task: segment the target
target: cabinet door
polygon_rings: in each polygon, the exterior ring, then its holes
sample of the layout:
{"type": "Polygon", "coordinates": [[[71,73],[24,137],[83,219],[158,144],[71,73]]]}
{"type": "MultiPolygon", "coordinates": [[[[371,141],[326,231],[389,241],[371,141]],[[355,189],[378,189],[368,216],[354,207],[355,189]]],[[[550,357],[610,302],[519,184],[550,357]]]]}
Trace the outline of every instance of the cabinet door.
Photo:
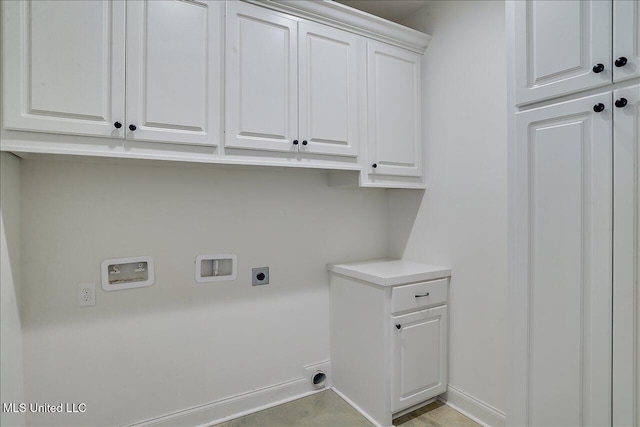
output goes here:
{"type": "Polygon", "coordinates": [[[515,18],[516,101],[518,105],[608,84],[612,82],[611,39],[611,1],[607,0],[573,1],[574,0],[550,1],[527,0],[514,2],[515,18]],[[596,73],[592,67],[602,63],[604,70],[596,73]]]}
{"type": "Polygon", "coordinates": [[[191,144],[217,145],[221,137],[222,69],[222,53],[223,3],[211,0],[178,1],[145,1],[127,1],[127,138],[142,140],[191,144]],[[138,128],[133,132],[129,130],[129,124],[138,128]]]}
{"type": "Polygon", "coordinates": [[[418,177],[422,175],[421,99],[421,56],[403,49],[376,42],[369,41],[367,50],[368,94],[368,125],[369,135],[368,164],[366,169],[370,174],[418,177]]]}
{"type": "Polygon", "coordinates": [[[226,58],[226,126],[225,147],[244,148],[275,151],[297,151],[292,141],[298,139],[297,42],[297,23],[285,15],[256,6],[236,1],[231,1],[227,3],[226,58]]]}
{"type": "Polygon", "coordinates": [[[614,288],[613,320],[613,426],[640,426],[640,329],[640,291],[639,287],[640,271],[640,197],[640,85],[637,85],[614,91],[614,99],[619,107],[614,108],[614,262],[613,284],[614,288]]]}
{"type": "Polygon", "coordinates": [[[614,81],[619,81],[635,77],[640,76],[640,0],[614,0],[613,5],[613,29],[614,27],[613,39],[614,81]]]}
{"type": "Polygon", "coordinates": [[[612,98],[610,92],[520,113],[516,117],[515,175],[516,196],[514,265],[513,306],[516,314],[514,325],[512,394],[515,404],[510,424],[540,426],[594,426],[611,425],[612,238],[612,98]],[[606,109],[598,113],[594,111],[594,105],[602,104],[606,109]]]}
{"type": "Polygon", "coordinates": [[[394,339],[392,357],[392,412],[396,412],[414,405],[445,392],[447,384],[447,305],[392,318],[391,332],[394,339]]]}
{"type": "Polygon", "coordinates": [[[5,128],[44,132],[113,137],[123,137],[123,129],[114,128],[114,122],[124,122],[124,63],[125,9],[124,2],[104,0],[98,1],[25,1],[3,1],[3,69],[4,79],[3,124],[5,128]]]}
{"type": "Polygon", "coordinates": [[[357,52],[358,37],[352,34],[322,25],[309,22],[299,22],[299,111],[300,139],[308,143],[299,147],[300,151],[312,153],[357,156],[359,139],[358,128],[358,108],[365,108],[358,97],[357,52]]]}

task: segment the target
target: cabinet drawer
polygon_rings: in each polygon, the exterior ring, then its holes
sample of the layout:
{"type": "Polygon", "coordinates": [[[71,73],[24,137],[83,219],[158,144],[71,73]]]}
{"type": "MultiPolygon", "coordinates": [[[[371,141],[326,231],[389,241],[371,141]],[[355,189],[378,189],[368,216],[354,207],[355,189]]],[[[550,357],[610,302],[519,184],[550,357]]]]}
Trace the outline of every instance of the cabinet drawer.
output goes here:
{"type": "Polygon", "coordinates": [[[392,296],[391,309],[392,313],[414,310],[446,303],[447,297],[447,292],[448,278],[444,278],[427,282],[395,287],[392,290],[392,296]]]}

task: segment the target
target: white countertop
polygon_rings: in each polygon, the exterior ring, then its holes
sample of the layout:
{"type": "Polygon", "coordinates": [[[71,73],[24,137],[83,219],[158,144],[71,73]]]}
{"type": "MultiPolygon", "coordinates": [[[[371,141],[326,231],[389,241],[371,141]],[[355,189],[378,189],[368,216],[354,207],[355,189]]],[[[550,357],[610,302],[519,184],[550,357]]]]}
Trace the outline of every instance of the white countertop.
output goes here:
{"type": "Polygon", "coordinates": [[[334,273],[384,286],[392,286],[447,277],[451,276],[451,269],[446,267],[442,267],[412,262],[400,260],[381,259],[360,262],[340,264],[328,264],[328,270],[334,273]]]}

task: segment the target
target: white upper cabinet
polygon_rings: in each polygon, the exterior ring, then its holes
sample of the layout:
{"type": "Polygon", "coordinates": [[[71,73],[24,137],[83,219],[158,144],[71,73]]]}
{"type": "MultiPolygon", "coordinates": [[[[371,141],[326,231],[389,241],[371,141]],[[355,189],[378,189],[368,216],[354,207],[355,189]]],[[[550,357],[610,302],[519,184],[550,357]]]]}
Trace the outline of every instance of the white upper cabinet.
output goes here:
{"type": "Polygon", "coordinates": [[[226,129],[225,146],[235,148],[248,148],[273,151],[293,151],[297,149],[293,142],[298,140],[297,62],[297,22],[280,13],[237,1],[227,2],[226,75],[226,129]]]}
{"type": "Polygon", "coordinates": [[[420,68],[430,36],[331,2],[211,0],[19,0],[2,2],[2,137],[0,149],[5,151],[167,159],[215,163],[273,165],[359,171],[363,174],[341,174],[341,180],[366,186],[424,189],[422,162],[420,68]],[[65,139],[43,134],[54,133],[79,136],[65,139]],[[98,140],[90,137],[105,137],[120,141],[98,140]],[[43,133],[19,133],[14,130],[43,133]]]}
{"type": "Polygon", "coordinates": [[[611,24],[612,4],[610,0],[575,1],[571,0],[545,1],[526,0],[515,2],[515,35],[516,101],[518,105],[609,84],[612,80],[612,55],[611,51],[612,31],[611,24]]]}
{"type": "Polygon", "coordinates": [[[226,147],[285,152],[350,156],[358,156],[358,109],[362,98],[358,96],[357,35],[319,24],[304,21],[254,5],[233,1],[227,4],[226,77],[226,147]]]}
{"type": "Polygon", "coordinates": [[[368,41],[367,61],[368,97],[368,161],[363,172],[372,175],[385,175],[415,177],[422,176],[421,97],[421,62],[422,56],[406,50],[377,42],[368,41]]]}
{"type": "Polygon", "coordinates": [[[191,1],[127,1],[127,118],[126,129],[128,138],[140,140],[212,145],[221,138],[222,61],[223,13],[224,4],[218,1],[195,0],[191,1]],[[134,133],[130,129],[131,124],[137,128],[134,133]]]}
{"type": "Polygon", "coordinates": [[[26,1],[3,1],[3,60],[4,88],[3,99],[3,126],[12,129],[98,136],[123,136],[123,130],[114,128],[114,122],[124,120],[125,51],[124,39],[125,29],[125,4],[120,1],[26,1]]]}
{"type": "Polygon", "coordinates": [[[613,21],[614,25],[613,40],[614,81],[619,81],[640,76],[640,1],[636,0],[614,0],[613,5],[613,21]]]}
{"type": "Polygon", "coordinates": [[[309,22],[299,22],[299,125],[300,151],[312,153],[357,156],[359,135],[358,128],[358,110],[367,106],[358,92],[358,67],[357,44],[360,38],[353,34],[322,25],[309,22]]]}
{"type": "Polygon", "coordinates": [[[223,4],[214,0],[190,1],[13,1],[4,3],[4,113],[4,127],[12,129],[192,144],[216,145],[221,136],[222,52],[223,4]],[[126,74],[125,69],[125,33],[126,37],[126,74]]]}

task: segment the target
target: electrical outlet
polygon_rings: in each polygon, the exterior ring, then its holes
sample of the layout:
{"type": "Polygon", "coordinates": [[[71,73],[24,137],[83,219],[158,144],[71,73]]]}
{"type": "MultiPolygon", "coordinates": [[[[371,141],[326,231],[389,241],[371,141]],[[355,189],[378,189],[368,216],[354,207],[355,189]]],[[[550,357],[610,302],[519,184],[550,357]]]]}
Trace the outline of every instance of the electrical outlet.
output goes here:
{"type": "Polygon", "coordinates": [[[252,285],[254,286],[261,285],[265,285],[269,284],[269,267],[262,267],[258,268],[252,268],[252,285]]]}
{"type": "Polygon", "coordinates": [[[96,288],[95,283],[83,283],[78,285],[77,299],[77,303],[79,307],[95,306],[96,302],[96,288]]]}

